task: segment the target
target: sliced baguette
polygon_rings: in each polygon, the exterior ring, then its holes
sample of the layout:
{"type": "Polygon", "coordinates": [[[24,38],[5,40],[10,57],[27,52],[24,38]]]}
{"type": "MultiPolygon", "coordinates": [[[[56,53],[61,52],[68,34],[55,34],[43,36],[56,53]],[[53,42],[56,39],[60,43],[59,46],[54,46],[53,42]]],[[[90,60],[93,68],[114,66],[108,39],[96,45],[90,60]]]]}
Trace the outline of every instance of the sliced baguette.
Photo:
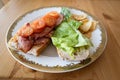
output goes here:
{"type": "MultiPolygon", "coordinates": [[[[37,56],[39,56],[42,51],[49,45],[50,41],[49,37],[47,41],[45,44],[38,45],[34,45],[27,53],[27,54],[31,54],[37,56]]],[[[24,52],[20,50],[18,48],[18,41],[17,43],[18,39],[18,35],[16,35],[12,37],[8,42],[8,47],[14,50],[24,52]]]]}
{"type": "Polygon", "coordinates": [[[66,52],[60,49],[57,49],[57,50],[59,57],[60,57],[64,60],[69,61],[82,61],[86,59],[89,55],[89,50],[83,50],[79,52],[77,52],[74,56],[74,58],[73,58],[66,52]]]}

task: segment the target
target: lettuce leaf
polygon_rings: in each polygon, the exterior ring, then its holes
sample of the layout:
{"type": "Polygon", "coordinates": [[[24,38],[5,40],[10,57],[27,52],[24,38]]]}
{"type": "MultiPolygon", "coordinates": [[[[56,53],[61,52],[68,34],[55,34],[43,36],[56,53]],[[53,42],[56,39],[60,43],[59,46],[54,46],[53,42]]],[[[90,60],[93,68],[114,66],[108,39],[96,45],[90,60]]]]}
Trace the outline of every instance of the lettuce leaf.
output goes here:
{"type": "Polygon", "coordinates": [[[52,39],[53,44],[58,48],[62,49],[71,55],[72,55],[73,52],[75,52],[74,47],[78,42],[78,40],[76,39],[78,36],[76,33],[70,26],[67,22],[64,22],[60,24],[55,31],[54,34],[51,39],[52,39]]]}
{"type": "Polygon", "coordinates": [[[61,12],[61,14],[65,15],[64,16],[64,20],[67,21],[71,16],[71,14],[68,8],[62,7],[61,12]]]}

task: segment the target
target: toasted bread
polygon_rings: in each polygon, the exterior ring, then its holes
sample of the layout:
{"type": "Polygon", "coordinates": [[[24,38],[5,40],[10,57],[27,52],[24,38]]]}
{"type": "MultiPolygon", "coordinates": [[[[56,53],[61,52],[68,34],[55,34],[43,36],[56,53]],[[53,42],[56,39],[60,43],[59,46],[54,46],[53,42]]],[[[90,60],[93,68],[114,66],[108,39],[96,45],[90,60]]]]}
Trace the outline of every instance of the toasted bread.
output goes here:
{"type": "MultiPolygon", "coordinates": [[[[40,55],[41,52],[49,45],[50,41],[49,37],[47,41],[45,44],[38,45],[34,45],[26,54],[31,54],[36,56],[40,55]]],[[[18,49],[18,35],[14,35],[8,42],[8,47],[14,50],[23,52],[23,51],[18,49]]]]}

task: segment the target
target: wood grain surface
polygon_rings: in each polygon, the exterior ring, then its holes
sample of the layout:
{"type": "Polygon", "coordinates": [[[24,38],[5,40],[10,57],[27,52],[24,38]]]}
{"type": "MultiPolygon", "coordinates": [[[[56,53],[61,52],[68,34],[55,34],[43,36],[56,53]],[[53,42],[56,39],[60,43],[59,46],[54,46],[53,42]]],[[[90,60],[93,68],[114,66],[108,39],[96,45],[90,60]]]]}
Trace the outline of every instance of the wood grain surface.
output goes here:
{"type": "Polygon", "coordinates": [[[120,0],[10,0],[0,11],[0,80],[44,80],[120,80],[120,0]],[[101,56],[93,63],[87,67],[84,68],[79,70],[67,73],[58,74],[54,74],[39,72],[29,69],[20,64],[13,59],[9,53],[6,47],[5,42],[5,37],[7,29],[8,29],[17,18],[26,12],[27,12],[34,9],[42,7],[46,7],[44,6],[64,6],[73,7],[85,10],[86,11],[97,17],[104,25],[107,31],[108,37],[108,42],[105,50],[101,56]]]}

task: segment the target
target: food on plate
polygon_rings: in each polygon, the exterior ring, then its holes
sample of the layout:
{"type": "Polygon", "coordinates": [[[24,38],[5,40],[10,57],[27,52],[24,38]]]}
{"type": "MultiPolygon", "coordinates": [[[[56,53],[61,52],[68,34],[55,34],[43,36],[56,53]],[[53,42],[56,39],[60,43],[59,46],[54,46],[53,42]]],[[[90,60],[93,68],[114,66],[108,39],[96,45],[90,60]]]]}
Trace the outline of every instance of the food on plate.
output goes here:
{"type": "Polygon", "coordinates": [[[72,14],[72,16],[75,20],[80,21],[87,19],[88,21],[87,16],[86,14],[81,15],[73,14],[72,14]]]}
{"type": "Polygon", "coordinates": [[[22,26],[17,32],[9,41],[8,43],[9,47],[15,50],[25,52],[23,53],[28,53],[37,56],[47,47],[51,40],[53,45],[56,47],[58,55],[64,60],[73,61],[80,61],[84,60],[88,58],[90,53],[89,50],[89,48],[93,46],[93,45],[90,39],[92,35],[92,33],[96,28],[96,26],[98,22],[88,17],[88,15],[84,13],[77,15],[79,14],[74,14],[67,8],[63,8],[65,7],[61,8],[61,12],[59,13],[56,11],[52,11],[46,14],[40,18],[35,20],[31,22],[29,22],[22,26]]]}
{"type": "Polygon", "coordinates": [[[35,20],[31,22],[29,22],[22,26],[13,37],[9,40],[8,45],[11,48],[17,51],[22,51],[22,52],[31,54],[37,56],[47,47],[50,42],[50,38],[52,35],[54,31],[54,28],[62,22],[63,16],[59,13],[55,11],[52,11],[48,13],[40,18],[35,20]]]}
{"type": "Polygon", "coordinates": [[[97,21],[92,20],[94,19],[89,19],[87,15],[87,14],[78,15],[72,14],[68,8],[62,8],[61,10],[61,14],[63,14],[64,18],[62,22],[62,23],[59,24],[56,28],[54,33],[51,38],[52,40],[53,45],[57,48],[58,55],[64,60],[73,61],[80,61],[84,60],[89,57],[90,52],[89,54],[89,49],[92,45],[93,46],[91,41],[90,39],[92,31],[94,31],[96,27],[97,23],[97,21]]]}

